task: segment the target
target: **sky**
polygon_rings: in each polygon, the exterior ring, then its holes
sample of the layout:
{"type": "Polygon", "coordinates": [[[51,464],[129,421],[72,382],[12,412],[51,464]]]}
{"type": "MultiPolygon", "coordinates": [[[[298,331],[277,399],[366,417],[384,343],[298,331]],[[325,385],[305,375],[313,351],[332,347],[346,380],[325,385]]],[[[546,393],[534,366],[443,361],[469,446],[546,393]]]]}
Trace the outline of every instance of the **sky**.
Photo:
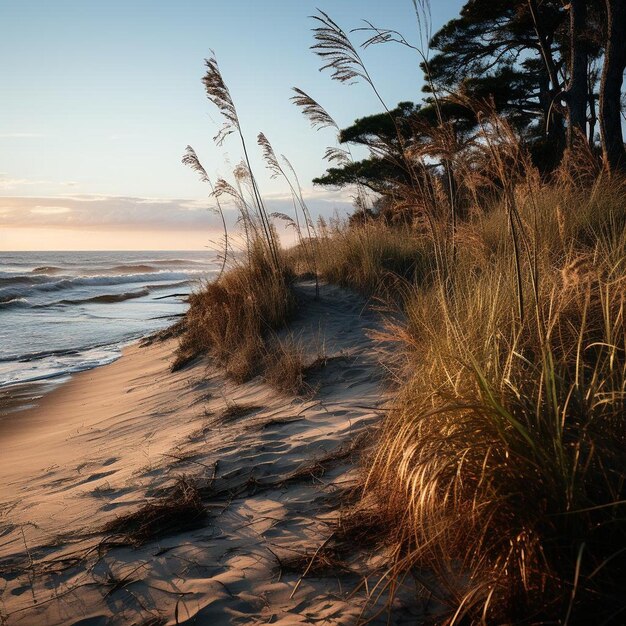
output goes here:
{"type": "MultiPolygon", "coordinates": [[[[180,163],[186,145],[193,145],[211,178],[232,179],[232,171],[241,158],[241,147],[231,135],[221,148],[212,142],[223,121],[206,96],[201,82],[205,59],[213,50],[237,108],[246,140],[251,148],[253,169],[270,210],[287,212],[292,204],[285,184],[266,173],[256,142],[257,133],[264,132],[278,154],[286,154],[297,172],[313,214],[327,215],[350,211],[350,192],[314,187],[310,181],[326,169],[322,158],[326,147],[335,143],[333,130],[315,131],[290,100],[292,86],[301,87],[323,105],[343,128],[357,118],[380,111],[381,107],[367,84],[344,85],[332,81],[328,73],[320,73],[320,59],[309,49],[313,42],[311,14],[322,8],[346,31],[365,25],[363,21],[399,30],[412,42],[420,42],[412,0],[98,0],[0,0],[0,250],[195,249],[214,246],[219,231],[206,185],[180,163]]],[[[422,78],[416,53],[396,45],[372,47],[363,52],[364,61],[387,105],[421,99],[422,78]]],[[[434,31],[458,14],[462,0],[434,0],[431,15],[434,31]]],[[[365,40],[364,33],[353,33],[355,44],[365,40]]],[[[230,222],[234,222],[235,208],[228,208],[230,222]]]]}

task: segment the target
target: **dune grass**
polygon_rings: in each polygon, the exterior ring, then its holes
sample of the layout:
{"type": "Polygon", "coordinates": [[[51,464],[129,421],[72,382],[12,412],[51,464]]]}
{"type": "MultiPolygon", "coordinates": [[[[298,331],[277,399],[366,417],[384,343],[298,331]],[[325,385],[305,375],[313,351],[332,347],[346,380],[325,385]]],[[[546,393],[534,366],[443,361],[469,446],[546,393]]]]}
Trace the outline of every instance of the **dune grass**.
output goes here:
{"type": "MultiPolygon", "coordinates": [[[[427,278],[431,269],[428,260],[431,255],[432,245],[429,238],[421,236],[412,229],[406,227],[392,228],[381,222],[372,220],[355,227],[336,220],[328,224],[322,221],[318,228],[318,236],[316,241],[317,269],[322,280],[356,290],[365,295],[389,296],[397,292],[398,283],[402,281],[421,282],[427,278]]],[[[288,251],[288,260],[296,274],[305,275],[309,270],[306,253],[299,245],[288,251]]]]}
{"type": "MultiPolygon", "coordinates": [[[[371,596],[393,590],[422,567],[435,582],[433,593],[444,608],[436,620],[443,624],[549,624],[624,623],[626,605],[622,592],[626,577],[626,333],[624,318],[626,279],[626,182],[604,171],[592,151],[571,152],[550,180],[540,178],[521,139],[488,102],[471,102],[462,94],[451,94],[452,101],[474,111],[479,124],[476,133],[460,147],[444,140],[443,125],[431,127],[431,143],[423,150],[402,146],[402,161],[411,183],[398,190],[396,224],[363,211],[363,220],[313,224],[299,188],[291,182],[264,135],[258,137],[271,170],[286,178],[303,218],[278,215],[297,229],[298,246],[282,252],[250,166],[238,116],[213,58],[208,63],[207,93],[239,136],[247,159],[240,180],[252,190],[250,202],[239,189],[218,180],[217,191],[235,198],[248,239],[247,257],[191,298],[176,367],[207,351],[235,381],[244,381],[259,373],[284,392],[295,393],[305,382],[301,347],[275,340],[275,331],[286,324],[295,305],[290,286],[294,276],[313,276],[386,301],[391,312],[380,345],[390,351],[384,365],[394,375],[398,390],[366,461],[363,499],[353,523],[343,523],[346,536],[360,527],[375,529],[377,542],[394,558],[371,596]]],[[[359,78],[369,84],[388,112],[349,36],[324,13],[319,13],[314,48],[340,83],[359,78]]],[[[336,126],[320,106],[300,91],[300,103],[318,125],[336,126]]],[[[186,161],[207,180],[192,150],[186,161]]]]}
{"type": "Polygon", "coordinates": [[[200,354],[210,354],[225,371],[227,375],[237,382],[244,382],[257,374],[267,351],[266,343],[269,332],[285,325],[294,309],[294,298],[290,287],[292,279],[289,269],[283,265],[277,270],[262,246],[253,246],[246,260],[234,265],[216,281],[208,284],[201,290],[189,297],[189,308],[185,320],[185,328],[173,368],[178,369],[200,354]]]}
{"type": "MultiPolygon", "coordinates": [[[[608,623],[622,623],[626,608],[621,592],[626,572],[626,430],[626,329],[624,319],[626,280],[626,182],[604,172],[582,185],[559,172],[553,181],[541,181],[527,162],[518,174],[452,231],[437,224],[439,239],[415,228],[390,226],[379,220],[355,226],[336,223],[318,228],[319,272],[326,280],[386,299],[392,313],[380,341],[390,347],[385,367],[390,368],[399,387],[375,447],[366,462],[367,475],[363,497],[365,515],[383,522],[376,525],[396,559],[375,593],[393,590],[410,572],[422,567],[435,574],[436,594],[448,608],[440,617],[441,623],[584,623],[600,617],[608,623]]],[[[296,273],[303,264],[297,248],[288,256],[296,273]]],[[[506,179],[503,163],[494,158],[492,175],[506,179]]],[[[499,147],[512,153],[519,148],[506,142],[499,147]]]]}
{"type": "Polygon", "coordinates": [[[459,229],[457,264],[443,281],[440,277],[430,286],[414,285],[404,288],[404,321],[389,322],[385,338],[402,357],[395,373],[401,385],[371,460],[365,493],[376,498],[387,519],[397,558],[388,578],[395,581],[416,566],[435,571],[449,608],[448,623],[535,623],[557,619],[559,623],[583,623],[594,614],[620,624],[625,606],[619,590],[625,581],[626,433],[624,426],[626,391],[626,330],[624,320],[626,285],[625,185],[601,180],[591,192],[549,186],[519,195],[518,204],[529,254],[521,266],[526,315],[520,320],[511,238],[507,236],[507,213],[502,205],[459,229]]]}

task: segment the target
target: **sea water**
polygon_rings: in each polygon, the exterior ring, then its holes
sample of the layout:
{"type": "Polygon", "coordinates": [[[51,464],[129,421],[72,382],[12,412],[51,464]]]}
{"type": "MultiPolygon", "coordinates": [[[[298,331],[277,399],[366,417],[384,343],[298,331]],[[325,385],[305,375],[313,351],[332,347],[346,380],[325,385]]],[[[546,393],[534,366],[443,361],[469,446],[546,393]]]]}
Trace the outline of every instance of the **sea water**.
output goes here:
{"type": "Polygon", "coordinates": [[[186,309],[185,296],[204,280],[210,280],[216,270],[216,263],[210,252],[126,252],[0,252],[0,415],[25,406],[27,401],[9,402],[7,398],[19,395],[19,389],[28,389],[23,400],[32,400],[73,373],[111,362],[120,356],[122,347],[132,341],[150,334],[173,323],[186,309]]]}

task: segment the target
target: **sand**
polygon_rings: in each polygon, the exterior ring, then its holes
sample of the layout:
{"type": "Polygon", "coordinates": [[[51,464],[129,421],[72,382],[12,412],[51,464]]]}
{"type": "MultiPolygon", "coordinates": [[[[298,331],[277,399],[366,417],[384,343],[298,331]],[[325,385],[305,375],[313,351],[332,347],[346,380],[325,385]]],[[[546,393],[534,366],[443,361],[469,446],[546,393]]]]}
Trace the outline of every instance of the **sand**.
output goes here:
{"type": "MultiPolygon", "coordinates": [[[[324,572],[315,567],[302,577],[316,550],[320,556],[330,544],[337,521],[363,471],[358,466],[358,451],[375,432],[385,401],[383,373],[369,335],[381,323],[360,297],[327,285],[316,302],[312,285],[300,286],[301,312],[288,331],[307,345],[311,362],[321,354],[328,360],[309,379],[315,391],[305,398],[279,394],[259,379],[238,386],[228,380],[204,358],[175,373],[170,372],[176,340],[131,346],[117,362],[80,374],[42,399],[37,407],[5,418],[0,427],[2,457],[0,488],[0,624],[34,626],[41,624],[87,625],[120,624],[353,624],[376,611],[379,588],[374,588],[386,564],[385,550],[362,545],[341,555],[342,566],[331,563],[324,572]],[[196,527],[147,540],[143,545],[120,545],[120,537],[103,531],[105,525],[168,493],[181,476],[202,488],[207,515],[196,527]]],[[[396,597],[391,623],[416,623],[417,610],[411,604],[414,592],[407,581],[407,592],[396,597]]],[[[372,623],[388,623],[386,612],[372,623]]]]}

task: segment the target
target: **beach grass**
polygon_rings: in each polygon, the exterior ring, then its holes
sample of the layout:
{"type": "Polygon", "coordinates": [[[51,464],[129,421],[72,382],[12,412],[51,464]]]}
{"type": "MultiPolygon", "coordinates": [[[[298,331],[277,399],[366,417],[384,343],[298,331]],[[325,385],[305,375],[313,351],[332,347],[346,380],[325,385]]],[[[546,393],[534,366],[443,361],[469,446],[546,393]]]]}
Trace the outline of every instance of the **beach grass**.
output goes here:
{"type": "Polygon", "coordinates": [[[307,362],[307,347],[302,340],[290,335],[283,337],[276,337],[268,343],[263,365],[263,377],[266,383],[280,392],[291,395],[302,395],[313,390],[306,382],[307,362]]]}
{"type": "MultiPolygon", "coordinates": [[[[291,339],[276,340],[271,333],[287,325],[295,303],[290,286],[296,277],[326,280],[374,297],[388,313],[386,331],[378,334],[385,367],[396,387],[378,435],[362,459],[362,506],[343,522],[346,537],[360,527],[375,529],[377,542],[393,558],[375,589],[390,596],[409,575],[424,570],[442,607],[441,624],[537,623],[582,624],[593,618],[616,624],[626,608],[621,597],[626,567],[626,429],[626,326],[624,320],[626,288],[626,180],[607,171],[591,151],[572,152],[549,178],[537,170],[523,141],[489,103],[468,100],[461,93],[455,101],[475,113],[479,128],[461,152],[436,143],[437,128],[432,129],[430,152],[410,151],[398,135],[409,183],[387,202],[386,216],[363,210],[358,219],[319,221],[313,229],[303,209],[307,232],[300,230],[297,215],[289,222],[298,228],[297,245],[286,252],[277,248],[276,237],[256,239],[245,260],[191,298],[179,360],[208,351],[234,380],[242,382],[258,374],[283,393],[300,393],[305,383],[304,349],[291,339]],[[438,170],[430,167],[434,153],[443,164],[438,170]]],[[[349,37],[324,13],[317,18],[316,47],[340,82],[361,78],[380,96],[349,37]]],[[[264,140],[265,157],[276,156],[264,140]]]]}
{"type": "Polygon", "coordinates": [[[216,281],[208,284],[189,298],[189,309],[185,319],[185,331],[181,339],[173,368],[177,369],[201,354],[210,354],[217,364],[225,369],[228,376],[237,382],[244,382],[258,373],[267,352],[267,342],[270,332],[284,326],[294,311],[295,303],[291,287],[292,277],[287,265],[282,265],[277,271],[262,246],[253,245],[245,262],[235,264],[216,281]]]}
{"type": "MultiPolygon", "coordinates": [[[[339,220],[323,221],[319,224],[316,244],[317,258],[317,268],[320,278],[328,282],[346,287],[368,296],[388,296],[397,292],[398,283],[403,281],[420,282],[427,279],[431,268],[428,263],[432,248],[431,240],[408,227],[394,228],[380,221],[372,220],[353,226],[339,220]]],[[[287,250],[287,258],[295,273],[306,277],[310,267],[307,263],[307,251],[300,246],[287,250]]]]}
{"type": "Polygon", "coordinates": [[[624,567],[626,454],[623,420],[626,396],[626,330],[623,318],[626,289],[626,254],[624,182],[600,180],[592,192],[548,186],[518,193],[518,205],[528,247],[533,251],[520,265],[525,316],[520,318],[517,274],[504,204],[493,208],[459,228],[456,265],[429,284],[403,285],[402,320],[395,315],[382,339],[392,346],[390,359],[399,388],[370,460],[364,495],[375,498],[387,518],[388,540],[396,544],[396,559],[388,579],[397,580],[417,566],[437,573],[439,588],[450,608],[449,623],[501,623],[525,615],[530,623],[557,618],[583,620],[600,611],[606,618],[622,607],[619,597],[624,567]]]}

